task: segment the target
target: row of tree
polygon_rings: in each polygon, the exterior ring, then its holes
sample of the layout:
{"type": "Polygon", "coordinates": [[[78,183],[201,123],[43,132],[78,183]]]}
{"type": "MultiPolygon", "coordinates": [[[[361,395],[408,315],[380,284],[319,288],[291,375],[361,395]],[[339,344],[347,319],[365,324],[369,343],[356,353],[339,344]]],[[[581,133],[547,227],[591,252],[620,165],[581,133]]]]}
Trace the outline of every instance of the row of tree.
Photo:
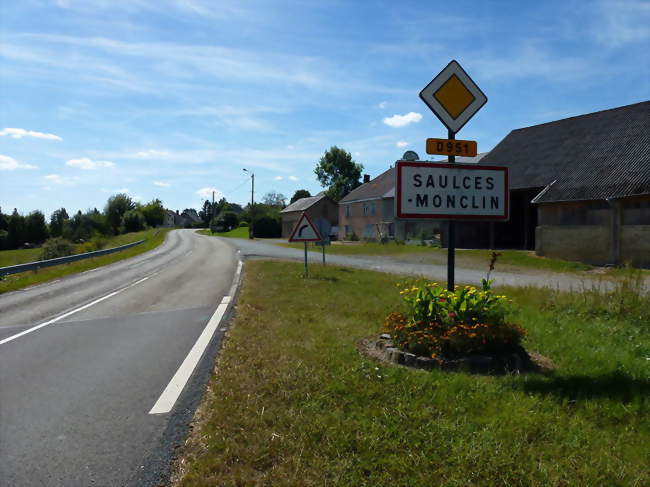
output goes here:
{"type": "MultiPolygon", "coordinates": [[[[84,241],[95,235],[112,235],[143,230],[147,227],[155,227],[163,224],[165,210],[159,198],[143,205],[134,201],[126,194],[118,194],[109,198],[102,213],[96,208],[78,212],[71,217],[64,207],[53,211],[48,224],[43,213],[37,209],[25,216],[15,210],[10,214],[4,214],[0,207],[0,250],[22,248],[27,244],[40,245],[50,237],[62,237],[73,242],[84,241]]],[[[287,198],[281,193],[269,192],[262,198],[262,202],[244,207],[234,203],[228,203],[224,197],[213,203],[206,200],[198,214],[204,226],[221,230],[232,229],[242,222],[253,223],[256,236],[281,236],[281,210],[286,207],[287,198]]],[[[349,152],[333,145],[320,159],[314,171],[318,180],[332,199],[338,201],[361,184],[362,165],[355,162],[349,152]]],[[[307,190],[300,189],[291,197],[290,204],[301,198],[312,196],[307,190]]]]}
{"type": "Polygon", "coordinates": [[[0,208],[0,249],[4,250],[39,245],[51,237],[62,237],[73,242],[85,241],[96,235],[113,235],[143,230],[147,227],[155,227],[161,225],[164,220],[165,210],[160,199],[155,199],[148,203],[143,204],[133,201],[127,194],[117,194],[108,199],[103,212],[95,208],[83,212],[79,211],[71,217],[65,208],[58,209],[53,212],[48,223],[43,213],[39,210],[34,211],[25,216],[19,213],[16,208],[11,214],[4,214],[0,208]]]}

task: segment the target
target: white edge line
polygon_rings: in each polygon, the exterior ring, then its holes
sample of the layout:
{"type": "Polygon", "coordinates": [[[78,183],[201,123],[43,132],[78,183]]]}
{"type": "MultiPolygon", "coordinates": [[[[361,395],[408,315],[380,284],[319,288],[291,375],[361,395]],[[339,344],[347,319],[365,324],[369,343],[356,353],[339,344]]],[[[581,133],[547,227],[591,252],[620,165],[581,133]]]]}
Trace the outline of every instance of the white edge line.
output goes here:
{"type": "Polygon", "coordinates": [[[53,324],[67,317],[84,310],[94,305],[112,297],[146,280],[156,274],[153,274],[132,283],[116,291],[110,293],[104,296],[82,306],[57,317],[16,334],[6,338],[0,341],[0,345],[10,342],[22,336],[26,335],[46,326],[53,324]]]}
{"type": "MultiPolygon", "coordinates": [[[[174,406],[193,372],[204,353],[226,312],[234,294],[231,292],[229,296],[224,296],[221,302],[186,357],[152,408],[148,413],[152,415],[169,413],[174,406]]],[[[242,261],[239,259],[231,291],[237,287],[242,267],[242,261]]]]}
{"type": "Polygon", "coordinates": [[[110,298],[121,292],[127,288],[124,288],[117,291],[111,293],[93,301],[85,305],[68,312],[51,320],[45,322],[23,331],[17,334],[4,339],[0,341],[0,345],[7,343],[22,336],[26,335],[32,332],[49,325],[57,322],[71,315],[81,311],[100,302],[110,298]]]}

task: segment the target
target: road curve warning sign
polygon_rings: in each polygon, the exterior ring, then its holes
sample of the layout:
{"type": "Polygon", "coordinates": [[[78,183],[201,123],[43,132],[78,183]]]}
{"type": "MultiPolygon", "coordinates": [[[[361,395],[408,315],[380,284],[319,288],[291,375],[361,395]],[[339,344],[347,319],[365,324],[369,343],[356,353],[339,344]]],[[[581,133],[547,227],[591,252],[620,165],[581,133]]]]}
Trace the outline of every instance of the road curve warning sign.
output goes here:
{"type": "Polygon", "coordinates": [[[439,164],[416,162],[398,161],[396,165],[397,172],[396,191],[396,214],[398,218],[411,219],[496,220],[505,221],[509,219],[509,202],[508,167],[473,164],[439,164]]]}
{"type": "Polygon", "coordinates": [[[302,213],[302,214],[293,230],[289,239],[290,242],[301,242],[320,241],[322,240],[321,236],[316,227],[311,221],[306,213],[302,213]]]}

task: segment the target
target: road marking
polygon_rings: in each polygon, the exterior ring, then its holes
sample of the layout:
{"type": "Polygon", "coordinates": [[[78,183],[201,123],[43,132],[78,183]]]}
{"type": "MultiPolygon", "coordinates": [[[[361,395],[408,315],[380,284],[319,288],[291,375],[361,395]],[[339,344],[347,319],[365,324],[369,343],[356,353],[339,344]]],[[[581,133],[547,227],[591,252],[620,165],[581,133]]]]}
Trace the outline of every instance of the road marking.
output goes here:
{"type": "Polygon", "coordinates": [[[225,314],[237,289],[243,264],[241,260],[238,260],[238,264],[230,291],[231,294],[223,297],[215,312],[198,338],[190,351],[156,402],[148,414],[162,414],[169,413],[175,404],[205,351],[225,314]]]}
{"type": "Polygon", "coordinates": [[[201,358],[219,325],[227,309],[230,296],[226,296],[219,305],[211,318],[186,357],[148,414],[162,414],[169,413],[173,407],[201,358]]]}
{"type": "Polygon", "coordinates": [[[122,292],[126,287],[117,291],[115,291],[109,294],[91,302],[83,306],[66,313],[58,317],[48,321],[35,326],[17,334],[4,339],[0,341],[0,345],[7,343],[22,336],[26,335],[32,332],[49,325],[57,322],[71,315],[81,311],[88,308],[93,305],[110,298],[122,292]]]}
{"type": "Polygon", "coordinates": [[[122,288],[112,292],[104,296],[82,306],[57,317],[16,334],[2,340],[0,340],[0,345],[10,342],[18,338],[38,330],[44,327],[55,323],[61,320],[86,309],[92,306],[110,298],[140,283],[145,281],[156,274],[157,273],[152,274],[134,282],[122,288]]]}

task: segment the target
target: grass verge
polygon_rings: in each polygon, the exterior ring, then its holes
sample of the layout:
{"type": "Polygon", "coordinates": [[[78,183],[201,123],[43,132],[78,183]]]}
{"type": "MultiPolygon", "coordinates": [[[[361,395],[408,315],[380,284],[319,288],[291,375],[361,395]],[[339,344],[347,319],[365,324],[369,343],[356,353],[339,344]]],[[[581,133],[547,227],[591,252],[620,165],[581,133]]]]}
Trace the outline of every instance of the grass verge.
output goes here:
{"type": "Polygon", "coordinates": [[[589,315],[589,306],[580,307],[581,293],[569,294],[540,289],[499,289],[513,298],[517,307],[512,318],[529,329],[526,347],[552,358],[559,367],[552,375],[473,376],[461,373],[426,372],[378,363],[357,354],[355,341],[378,333],[387,312],[401,309],[396,276],[347,268],[312,266],[310,279],[301,278],[301,264],[251,261],[246,264],[244,284],[233,325],[203,403],[197,413],[194,430],[183,451],[177,486],[241,485],[474,486],[499,485],[522,486],[570,486],[579,485],[638,486],[650,484],[647,462],[650,452],[648,411],[650,339],[647,324],[635,318],[635,311],[650,307],[646,295],[639,306],[623,313],[589,315]]]}
{"type": "MultiPolygon", "coordinates": [[[[326,252],[334,255],[367,256],[379,256],[394,257],[398,259],[425,264],[446,264],[447,254],[447,249],[415,245],[402,245],[391,242],[386,244],[370,242],[369,243],[347,244],[334,244],[326,247],[326,252]]],[[[523,268],[559,272],[574,272],[591,270],[592,266],[583,263],[537,256],[533,251],[509,250],[498,250],[499,256],[497,266],[500,270],[509,271],[523,268]]],[[[480,250],[456,249],[456,261],[457,265],[468,268],[485,268],[490,259],[491,250],[480,250]]],[[[285,243],[280,246],[303,249],[303,244],[285,243]]],[[[310,245],[310,250],[320,252],[320,246],[310,245]]]]}
{"type": "Polygon", "coordinates": [[[235,238],[249,238],[249,232],[248,227],[238,227],[230,231],[226,232],[211,233],[210,229],[199,230],[197,233],[204,235],[211,236],[215,236],[235,238]]]}
{"type": "MultiPolygon", "coordinates": [[[[33,285],[60,278],[64,276],[89,270],[106,265],[152,250],[163,242],[169,228],[154,229],[122,235],[109,239],[106,248],[115,247],[140,240],[146,240],[143,244],[115,253],[71,263],[50,267],[36,271],[30,271],[7,276],[0,281],[0,294],[33,285]]],[[[40,249],[28,249],[37,250],[40,254],[40,249]]]]}

